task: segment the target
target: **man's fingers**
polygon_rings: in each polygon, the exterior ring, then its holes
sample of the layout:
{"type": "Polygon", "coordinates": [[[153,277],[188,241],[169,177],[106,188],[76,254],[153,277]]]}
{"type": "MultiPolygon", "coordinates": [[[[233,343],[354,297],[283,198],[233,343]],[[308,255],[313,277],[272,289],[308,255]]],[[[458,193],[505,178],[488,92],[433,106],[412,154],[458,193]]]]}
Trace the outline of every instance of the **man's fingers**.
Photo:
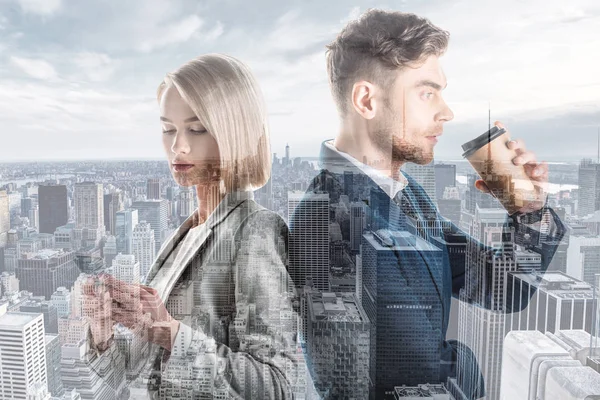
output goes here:
{"type": "Polygon", "coordinates": [[[525,165],[529,163],[536,163],[537,166],[536,158],[535,154],[533,152],[529,152],[525,151],[517,156],[512,161],[514,165],[525,165]]]}
{"type": "Polygon", "coordinates": [[[488,187],[483,180],[480,179],[475,182],[475,187],[479,190],[485,193],[490,193],[490,191],[488,187]]]}

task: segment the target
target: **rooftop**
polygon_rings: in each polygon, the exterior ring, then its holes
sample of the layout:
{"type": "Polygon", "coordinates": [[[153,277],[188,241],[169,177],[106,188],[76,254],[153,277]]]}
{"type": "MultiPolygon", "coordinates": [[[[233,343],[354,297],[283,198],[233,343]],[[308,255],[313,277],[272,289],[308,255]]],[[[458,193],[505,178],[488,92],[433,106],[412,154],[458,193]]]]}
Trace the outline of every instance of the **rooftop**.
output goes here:
{"type": "Polygon", "coordinates": [[[43,318],[41,313],[14,312],[9,312],[0,317],[0,328],[9,329],[13,330],[16,328],[22,328],[32,322],[38,318],[43,318]]]}

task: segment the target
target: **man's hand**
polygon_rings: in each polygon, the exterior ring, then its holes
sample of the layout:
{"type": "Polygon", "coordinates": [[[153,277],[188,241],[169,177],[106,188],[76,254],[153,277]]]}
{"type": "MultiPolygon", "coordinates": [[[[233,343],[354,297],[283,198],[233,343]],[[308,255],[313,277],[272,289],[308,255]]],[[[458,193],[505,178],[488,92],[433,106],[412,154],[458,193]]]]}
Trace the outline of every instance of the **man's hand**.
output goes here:
{"type": "MultiPolygon", "coordinates": [[[[527,175],[532,182],[536,191],[535,196],[535,200],[529,202],[518,211],[521,213],[529,213],[541,209],[544,205],[546,200],[548,184],[548,164],[545,162],[538,162],[535,153],[527,150],[523,141],[519,139],[507,142],[507,147],[516,152],[516,156],[512,161],[514,165],[522,165],[527,175]]],[[[484,181],[480,179],[475,182],[475,187],[481,191],[489,193],[490,191],[484,181]]],[[[500,128],[506,129],[500,121],[496,121],[494,125],[500,128]]]]}

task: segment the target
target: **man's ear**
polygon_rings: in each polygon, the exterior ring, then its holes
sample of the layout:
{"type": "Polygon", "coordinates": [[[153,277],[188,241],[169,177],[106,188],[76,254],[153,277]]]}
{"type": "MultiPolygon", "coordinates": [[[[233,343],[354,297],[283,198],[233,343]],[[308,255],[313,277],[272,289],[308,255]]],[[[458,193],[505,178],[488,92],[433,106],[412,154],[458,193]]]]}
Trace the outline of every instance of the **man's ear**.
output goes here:
{"type": "Polygon", "coordinates": [[[375,117],[377,109],[377,99],[375,98],[376,88],[372,83],[363,80],[354,83],[351,94],[351,101],[353,109],[362,117],[369,120],[375,117]]]}

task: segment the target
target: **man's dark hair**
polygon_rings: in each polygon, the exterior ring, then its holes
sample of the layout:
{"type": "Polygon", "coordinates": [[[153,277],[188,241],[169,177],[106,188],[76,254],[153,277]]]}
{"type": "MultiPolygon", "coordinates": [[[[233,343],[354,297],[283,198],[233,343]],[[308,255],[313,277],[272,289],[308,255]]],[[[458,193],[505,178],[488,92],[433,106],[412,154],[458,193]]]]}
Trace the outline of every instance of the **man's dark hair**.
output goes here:
{"type": "Polygon", "coordinates": [[[448,46],[449,33],[433,25],[428,19],[409,13],[387,11],[376,9],[369,9],[357,19],[347,24],[334,41],[327,46],[327,68],[332,95],[340,113],[344,116],[347,112],[348,96],[354,82],[364,79],[385,89],[393,87],[398,69],[417,64],[431,55],[441,56],[448,46]]]}

